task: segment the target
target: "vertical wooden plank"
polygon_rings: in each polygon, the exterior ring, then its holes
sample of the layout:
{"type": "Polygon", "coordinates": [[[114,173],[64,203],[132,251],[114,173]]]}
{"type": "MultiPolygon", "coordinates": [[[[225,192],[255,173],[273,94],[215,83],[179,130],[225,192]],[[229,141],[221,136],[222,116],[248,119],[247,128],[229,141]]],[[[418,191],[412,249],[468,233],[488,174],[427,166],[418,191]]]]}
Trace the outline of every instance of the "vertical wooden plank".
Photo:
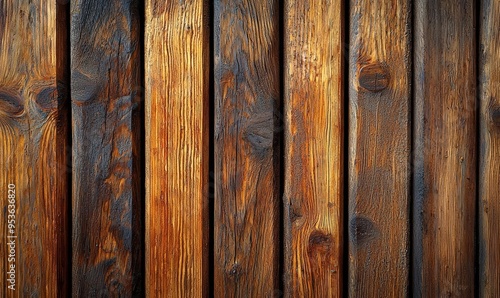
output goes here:
{"type": "Polygon", "coordinates": [[[141,294],[141,252],[140,227],[141,207],[140,170],[140,137],[141,129],[136,120],[139,116],[140,98],[140,37],[138,1],[113,1],[71,0],[71,73],[73,164],[73,296],[82,297],[118,296],[126,297],[141,294]]]}
{"type": "Polygon", "coordinates": [[[480,84],[480,99],[481,103],[480,122],[480,142],[479,203],[480,209],[479,266],[479,288],[481,297],[493,297],[500,293],[500,227],[499,223],[500,213],[500,36],[498,28],[500,28],[500,1],[482,0],[480,6],[480,84]]]}
{"type": "Polygon", "coordinates": [[[208,147],[209,125],[209,30],[207,1],[201,0],[176,1],[146,0],[145,58],[146,88],[146,271],[147,297],[193,297],[208,296],[208,210],[207,197],[203,190],[207,188],[209,153],[208,147]]]}
{"type": "Polygon", "coordinates": [[[286,124],[285,131],[285,216],[285,297],[341,297],[343,293],[342,285],[344,277],[342,273],[343,243],[346,238],[343,234],[343,220],[344,198],[343,194],[344,140],[344,117],[343,59],[342,55],[344,23],[344,1],[287,0],[285,6],[285,73],[284,71],[286,124]]]}
{"type": "Polygon", "coordinates": [[[414,81],[415,94],[414,159],[414,270],[413,274],[414,296],[430,297],[447,296],[474,297],[474,254],[476,179],[476,120],[475,21],[475,6],[473,0],[451,1],[418,0],[415,4],[414,81]]]}
{"type": "Polygon", "coordinates": [[[403,297],[408,293],[409,263],[409,236],[410,146],[411,142],[410,127],[410,39],[410,5],[408,0],[379,1],[361,0],[352,0],[350,7],[349,127],[349,274],[349,296],[392,296],[403,297]]]}
{"type": "Polygon", "coordinates": [[[29,296],[54,297],[67,295],[68,283],[68,240],[67,221],[68,191],[67,153],[68,139],[66,78],[68,74],[69,58],[66,54],[67,38],[66,6],[60,1],[0,0],[0,163],[1,223],[0,236],[2,243],[0,249],[1,297],[22,297],[29,296]],[[15,266],[14,281],[8,281],[11,277],[11,266],[15,266]],[[13,284],[15,291],[10,288],[13,284]]]}
{"type": "Polygon", "coordinates": [[[275,116],[280,104],[279,49],[279,18],[278,1],[216,0],[214,12],[215,58],[215,225],[215,255],[214,282],[215,296],[243,296],[270,297],[275,290],[279,290],[279,191],[280,187],[279,176],[279,140],[277,136],[278,123],[275,116]]]}

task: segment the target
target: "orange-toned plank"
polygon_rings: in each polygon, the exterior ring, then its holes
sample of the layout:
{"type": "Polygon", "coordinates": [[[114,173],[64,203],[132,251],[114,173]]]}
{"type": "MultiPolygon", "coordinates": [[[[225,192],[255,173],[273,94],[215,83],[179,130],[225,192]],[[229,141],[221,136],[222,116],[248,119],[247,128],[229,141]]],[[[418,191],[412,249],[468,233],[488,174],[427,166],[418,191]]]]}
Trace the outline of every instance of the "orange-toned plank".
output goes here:
{"type": "Polygon", "coordinates": [[[411,20],[410,15],[411,5],[409,0],[376,1],[366,0],[351,0],[350,5],[349,124],[349,224],[349,295],[355,297],[373,296],[378,297],[385,296],[404,297],[409,291],[409,221],[410,185],[411,103],[410,72],[411,68],[410,53],[410,28],[411,20]]]}
{"type": "Polygon", "coordinates": [[[344,24],[344,3],[340,0],[329,1],[297,0],[287,0],[285,5],[284,36],[285,58],[284,70],[286,123],[285,130],[285,212],[284,216],[285,232],[285,295],[293,297],[341,297],[345,291],[342,287],[343,279],[348,277],[342,271],[344,241],[348,238],[343,233],[343,217],[344,201],[343,180],[344,150],[344,101],[343,72],[344,66],[342,52],[344,24]]]}
{"type": "Polygon", "coordinates": [[[280,152],[276,116],[280,102],[278,1],[216,0],[214,12],[215,66],[215,216],[214,238],[215,246],[214,288],[216,297],[239,296],[270,297],[279,287],[279,208],[280,204],[279,185],[280,152]]]}
{"type": "Polygon", "coordinates": [[[208,184],[209,140],[209,39],[208,1],[200,0],[176,1],[146,0],[145,58],[146,106],[146,291],[147,297],[199,297],[208,295],[208,219],[207,198],[204,192],[208,184]]]}
{"type": "Polygon", "coordinates": [[[493,0],[482,0],[480,6],[480,50],[480,86],[480,141],[479,204],[480,227],[479,246],[479,290],[481,297],[493,297],[500,293],[500,160],[500,36],[499,32],[500,24],[500,2],[493,0]]]}
{"type": "Polygon", "coordinates": [[[477,157],[476,138],[476,58],[475,1],[471,0],[453,1],[417,0],[415,4],[414,57],[414,89],[415,93],[414,130],[414,195],[413,280],[414,296],[433,297],[451,296],[456,297],[474,297],[475,261],[475,219],[477,157]]]}
{"type": "Polygon", "coordinates": [[[0,206],[2,213],[0,227],[0,237],[3,243],[0,247],[1,297],[19,297],[34,296],[47,297],[66,296],[68,288],[68,246],[69,234],[67,222],[69,198],[67,189],[69,184],[68,165],[68,95],[66,91],[69,63],[67,53],[67,6],[56,0],[0,0],[0,206]],[[8,184],[15,184],[15,197],[12,207],[8,206],[8,184]],[[11,265],[15,265],[15,291],[8,288],[12,283],[7,281],[11,265]],[[15,241],[14,256],[6,244],[15,241]],[[14,225],[9,227],[8,220],[14,225]]]}

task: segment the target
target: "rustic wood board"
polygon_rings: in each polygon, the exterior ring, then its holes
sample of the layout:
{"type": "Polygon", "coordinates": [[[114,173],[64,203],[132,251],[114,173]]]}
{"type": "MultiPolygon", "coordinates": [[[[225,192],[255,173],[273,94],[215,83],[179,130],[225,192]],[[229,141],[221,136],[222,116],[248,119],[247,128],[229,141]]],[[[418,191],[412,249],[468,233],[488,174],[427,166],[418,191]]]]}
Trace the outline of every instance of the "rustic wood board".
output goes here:
{"type": "Polygon", "coordinates": [[[69,181],[68,168],[68,109],[67,78],[69,74],[69,58],[66,54],[67,40],[67,6],[56,1],[0,0],[0,173],[1,210],[0,236],[2,243],[0,249],[1,297],[16,297],[37,296],[46,297],[66,296],[68,292],[68,261],[68,206],[69,194],[67,190],[69,181]],[[15,292],[8,289],[8,272],[11,264],[15,264],[16,275],[15,292]],[[7,225],[9,210],[16,210],[15,231],[11,234],[7,225]],[[8,207],[8,186],[15,183],[15,208],[8,207]],[[15,263],[8,261],[10,252],[7,248],[7,242],[15,239],[15,263]]]}
{"type": "Polygon", "coordinates": [[[208,0],[174,1],[146,0],[145,60],[146,110],[146,294],[150,297],[198,297],[207,295],[209,278],[208,267],[208,240],[209,230],[208,207],[208,194],[204,192],[208,187],[209,139],[209,53],[210,49],[209,40],[208,0]]]}
{"type": "Polygon", "coordinates": [[[141,208],[141,170],[140,161],[141,136],[140,118],[141,91],[140,25],[138,1],[118,1],[71,0],[71,65],[73,184],[73,257],[72,290],[73,296],[130,296],[140,294],[141,290],[141,208]]]}
{"type": "Polygon", "coordinates": [[[343,241],[348,238],[343,235],[344,196],[343,192],[344,142],[344,101],[343,58],[344,4],[339,0],[332,1],[290,0],[285,3],[284,27],[285,33],[284,41],[285,53],[284,76],[285,120],[285,178],[284,209],[285,249],[284,253],[285,297],[341,297],[343,292],[342,285],[344,276],[342,271],[343,241]]]}
{"type": "Polygon", "coordinates": [[[349,151],[348,155],[349,195],[349,295],[354,297],[373,296],[406,296],[409,290],[409,211],[410,195],[411,101],[410,75],[411,67],[410,45],[411,37],[411,6],[409,0],[383,1],[351,0],[350,5],[349,107],[349,151]]]}
{"type": "Polygon", "coordinates": [[[280,185],[279,179],[280,159],[277,113],[280,108],[279,43],[279,4],[278,0],[262,1],[238,0],[216,0],[214,11],[214,69],[215,109],[215,149],[214,254],[214,293],[216,297],[233,296],[270,297],[280,289],[279,271],[280,185]]]}
{"type": "Polygon", "coordinates": [[[413,279],[413,294],[417,296],[430,297],[451,296],[474,297],[475,248],[474,250],[477,160],[476,162],[476,80],[475,7],[474,0],[450,1],[417,0],[415,4],[414,73],[415,106],[414,117],[414,178],[413,279]]]}
{"type": "Polygon", "coordinates": [[[483,0],[480,5],[481,9],[480,14],[480,74],[480,98],[481,102],[480,119],[480,143],[479,202],[480,230],[479,245],[479,288],[481,297],[493,297],[500,292],[500,180],[500,35],[498,29],[500,25],[500,2],[492,0],[483,0]]]}

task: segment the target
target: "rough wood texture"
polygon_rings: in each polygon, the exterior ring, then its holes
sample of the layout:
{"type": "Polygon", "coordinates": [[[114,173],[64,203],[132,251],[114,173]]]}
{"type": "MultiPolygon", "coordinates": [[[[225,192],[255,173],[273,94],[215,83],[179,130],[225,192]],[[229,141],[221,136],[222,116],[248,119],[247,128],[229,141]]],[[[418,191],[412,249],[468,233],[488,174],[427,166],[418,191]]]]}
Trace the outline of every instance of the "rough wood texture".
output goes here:
{"type": "Polygon", "coordinates": [[[498,28],[500,28],[500,2],[493,0],[482,0],[480,6],[480,65],[480,98],[481,102],[480,123],[480,144],[479,201],[480,230],[479,245],[479,285],[481,297],[493,297],[500,293],[500,184],[500,36],[498,28]]]}
{"type": "Polygon", "coordinates": [[[125,1],[71,0],[71,55],[72,61],[71,72],[73,163],[73,295],[78,297],[125,296],[141,293],[141,195],[140,138],[141,130],[138,122],[140,102],[140,58],[138,1],[125,1]]]}
{"type": "Polygon", "coordinates": [[[343,234],[343,211],[344,123],[343,56],[344,7],[342,1],[288,0],[285,5],[285,66],[284,79],[286,124],[285,133],[286,146],[285,151],[285,192],[284,197],[285,253],[285,297],[341,297],[343,292],[342,285],[343,241],[347,238],[343,234]]]}
{"type": "Polygon", "coordinates": [[[217,297],[232,296],[269,297],[279,289],[279,210],[280,202],[279,191],[280,151],[279,146],[277,114],[280,105],[279,70],[279,28],[278,1],[215,0],[214,24],[215,46],[215,210],[214,240],[215,244],[214,293],[217,297]]]}
{"type": "Polygon", "coordinates": [[[145,58],[146,74],[146,250],[146,271],[147,297],[199,297],[208,295],[208,198],[204,190],[208,188],[209,136],[209,52],[208,1],[200,0],[176,1],[146,0],[145,58]]]}
{"type": "Polygon", "coordinates": [[[418,297],[439,297],[443,296],[466,297],[474,297],[474,246],[476,190],[476,113],[475,26],[474,17],[476,8],[473,0],[451,1],[418,0],[415,4],[414,81],[415,98],[414,125],[414,227],[413,248],[414,256],[413,281],[414,295],[418,297]]]}
{"type": "Polygon", "coordinates": [[[349,123],[349,151],[348,162],[349,184],[349,295],[353,297],[373,296],[377,297],[388,296],[403,297],[407,295],[409,288],[409,254],[410,150],[410,109],[411,105],[410,84],[411,57],[410,52],[410,12],[411,6],[408,0],[379,1],[361,0],[351,0],[350,7],[349,123]]]}
{"type": "Polygon", "coordinates": [[[69,61],[66,51],[67,44],[67,7],[57,1],[0,0],[0,172],[1,211],[0,236],[2,243],[0,247],[1,297],[23,297],[32,296],[51,297],[67,295],[68,283],[68,214],[67,209],[68,203],[67,146],[68,142],[67,103],[68,98],[66,93],[69,61]],[[7,273],[9,269],[7,244],[9,236],[15,236],[16,250],[15,262],[16,278],[15,291],[8,290],[7,273]],[[15,234],[11,234],[7,227],[9,211],[7,192],[9,183],[15,184],[16,198],[15,234]]]}

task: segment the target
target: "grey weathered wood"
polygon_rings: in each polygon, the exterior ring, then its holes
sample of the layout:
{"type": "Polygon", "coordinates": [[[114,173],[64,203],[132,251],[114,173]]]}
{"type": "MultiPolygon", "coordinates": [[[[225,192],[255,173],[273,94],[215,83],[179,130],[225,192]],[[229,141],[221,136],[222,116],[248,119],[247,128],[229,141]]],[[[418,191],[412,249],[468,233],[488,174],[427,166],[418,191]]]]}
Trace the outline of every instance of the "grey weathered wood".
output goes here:
{"type": "Polygon", "coordinates": [[[73,163],[73,198],[72,202],[73,230],[73,245],[72,292],[74,296],[131,296],[141,294],[142,263],[141,218],[141,150],[140,95],[141,73],[139,8],[137,0],[126,1],[114,0],[105,1],[71,0],[71,72],[73,163]]]}

